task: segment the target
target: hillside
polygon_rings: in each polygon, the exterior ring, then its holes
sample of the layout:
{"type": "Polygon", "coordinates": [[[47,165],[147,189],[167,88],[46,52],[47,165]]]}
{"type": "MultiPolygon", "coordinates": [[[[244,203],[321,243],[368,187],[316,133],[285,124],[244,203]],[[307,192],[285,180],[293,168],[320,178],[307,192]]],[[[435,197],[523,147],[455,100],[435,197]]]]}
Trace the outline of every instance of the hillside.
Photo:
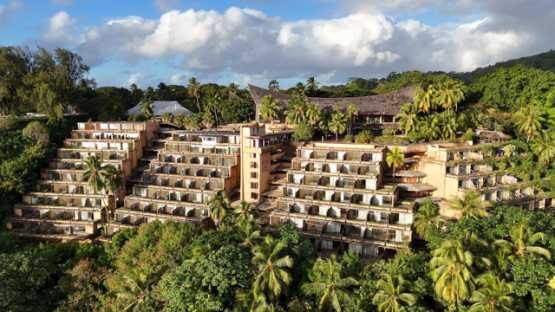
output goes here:
{"type": "Polygon", "coordinates": [[[489,74],[500,68],[508,68],[520,64],[530,67],[543,70],[555,72],[555,50],[551,50],[544,53],[496,63],[497,64],[478,68],[470,72],[458,73],[450,73],[449,75],[454,78],[461,80],[468,84],[475,82],[479,78],[489,74]]]}

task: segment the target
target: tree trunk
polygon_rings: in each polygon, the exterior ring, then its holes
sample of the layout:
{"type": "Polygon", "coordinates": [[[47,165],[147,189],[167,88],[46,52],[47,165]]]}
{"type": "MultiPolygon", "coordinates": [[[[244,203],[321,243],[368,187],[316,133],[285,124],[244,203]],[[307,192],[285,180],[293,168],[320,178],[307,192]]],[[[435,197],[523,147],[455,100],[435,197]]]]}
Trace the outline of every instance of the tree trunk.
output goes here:
{"type": "Polygon", "coordinates": [[[336,141],[338,141],[338,132],[336,132],[336,141]]]}
{"type": "Polygon", "coordinates": [[[215,107],[214,109],[215,116],[216,122],[216,129],[218,129],[218,122],[217,111],[215,107]]]}
{"type": "Polygon", "coordinates": [[[195,96],[196,98],[198,110],[199,114],[201,111],[201,110],[199,102],[198,95],[195,96]]]}

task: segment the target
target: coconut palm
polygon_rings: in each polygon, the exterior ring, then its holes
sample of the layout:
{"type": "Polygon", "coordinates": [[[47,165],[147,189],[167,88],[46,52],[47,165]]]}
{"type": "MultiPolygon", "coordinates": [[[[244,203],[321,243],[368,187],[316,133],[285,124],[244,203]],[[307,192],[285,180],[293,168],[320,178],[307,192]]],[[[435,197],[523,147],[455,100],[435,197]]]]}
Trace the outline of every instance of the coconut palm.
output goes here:
{"type": "Polygon", "coordinates": [[[103,163],[102,158],[98,155],[90,155],[85,162],[83,166],[85,171],[83,175],[83,180],[87,180],[87,184],[86,187],[91,190],[96,194],[105,188],[106,172],[106,167],[103,163]]]}
{"type": "Polygon", "coordinates": [[[271,91],[277,92],[279,89],[279,83],[278,81],[274,79],[269,82],[268,89],[271,91]]]}
{"type": "Polygon", "coordinates": [[[242,220],[247,220],[257,216],[258,215],[258,211],[256,207],[254,205],[242,200],[239,206],[234,207],[234,213],[237,215],[239,223],[240,222],[244,221],[242,220]]]}
{"type": "Polygon", "coordinates": [[[260,106],[260,113],[262,117],[265,120],[269,120],[272,124],[274,119],[275,118],[279,118],[281,111],[276,101],[271,95],[266,95],[262,100],[260,106]]]}
{"type": "Polygon", "coordinates": [[[377,286],[378,290],[372,299],[373,303],[378,305],[378,312],[398,312],[401,308],[413,306],[416,302],[416,298],[413,294],[404,292],[405,289],[408,283],[404,280],[402,276],[393,277],[388,274],[384,274],[384,277],[378,281],[377,286]]]}
{"type": "Polygon", "coordinates": [[[545,130],[540,131],[542,132],[537,132],[534,136],[534,138],[531,143],[530,147],[532,151],[538,158],[539,162],[549,163],[555,156],[555,136],[552,132],[545,130]]]}
{"type": "Polygon", "coordinates": [[[487,242],[478,238],[476,234],[465,232],[459,239],[444,240],[440,247],[431,252],[433,257],[430,262],[432,270],[432,278],[435,283],[435,291],[438,296],[452,303],[458,304],[469,299],[475,289],[476,281],[474,276],[478,269],[485,269],[490,268],[492,264],[490,260],[477,254],[476,250],[487,250],[488,246],[487,242]]]}
{"type": "Polygon", "coordinates": [[[331,113],[327,110],[322,110],[322,112],[319,123],[318,122],[318,127],[320,130],[324,135],[326,138],[331,131],[330,128],[330,122],[332,117],[331,113]]]}
{"type": "Polygon", "coordinates": [[[416,231],[422,238],[427,239],[429,238],[429,232],[431,227],[433,226],[437,228],[442,220],[438,217],[439,213],[439,209],[437,205],[429,198],[422,202],[419,206],[418,212],[414,216],[414,224],[416,231]]]}
{"type": "Polygon", "coordinates": [[[157,99],[164,101],[169,99],[170,90],[169,89],[165,83],[161,82],[160,82],[157,87],[156,91],[155,91],[157,95],[157,99]]]}
{"type": "Polygon", "coordinates": [[[213,194],[208,202],[209,212],[210,217],[212,218],[217,228],[220,225],[221,221],[225,218],[227,214],[227,210],[230,204],[229,200],[226,195],[224,190],[220,190],[213,194]]]}
{"type": "Polygon", "coordinates": [[[225,89],[229,92],[231,92],[236,95],[239,90],[239,85],[234,83],[230,83],[230,85],[225,89]]]}
{"type": "Polygon", "coordinates": [[[340,104],[338,103],[334,103],[332,107],[332,110],[335,112],[339,112],[341,108],[340,104]]]}
{"type": "Polygon", "coordinates": [[[322,110],[319,108],[318,104],[314,102],[315,103],[309,104],[308,105],[306,111],[306,117],[311,124],[313,126],[319,121],[322,114],[322,110]]]}
{"type": "Polygon", "coordinates": [[[222,103],[222,99],[219,91],[213,90],[211,90],[205,97],[205,112],[207,113],[214,114],[216,122],[216,130],[218,127],[218,110],[222,103]]]}
{"type": "Polygon", "coordinates": [[[465,87],[460,83],[449,79],[445,81],[438,84],[435,89],[434,95],[436,99],[438,105],[450,111],[450,107],[455,107],[455,112],[458,103],[465,99],[465,87]]]}
{"type": "Polygon", "coordinates": [[[197,102],[198,112],[202,112],[201,111],[199,100],[199,96],[201,95],[201,85],[199,81],[194,77],[191,77],[189,80],[188,91],[188,95],[191,97],[195,97],[197,102]]]}
{"type": "Polygon", "coordinates": [[[338,111],[332,115],[328,125],[329,126],[329,130],[336,135],[336,141],[340,140],[339,139],[339,134],[341,134],[345,133],[346,129],[347,117],[342,113],[338,111]]]}
{"type": "Polygon", "coordinates": [[[252,219],[252,215],[247,219],[245,219],[240,222],[237,227],[238,231],[243,242],[242,241],[241,245],[246,246],[252,248],[261,242],[263,239],[260,234],[260,225],[256,224],[256,222],[252,219]]]}
{"type": "Polygon", "coordinates": [[[313,77],[311,77],[307,79],[305,86],[310,92],[310,93],[313,97],[318,91],[318,86],[319,82],[314,79],[316,78],[313,77]]]}
{"type": "Polygon", "coordinates": [[[349,117],[349,128],[348,133],[351,134],[352,134],[352,124],[354,123],[354,119],[356,115],[357,116],[359,112],[359,110],[358,106],[354,103],[348,103],[346,107],[346,113],[349,117]]]}
{"type": "Polygon", "coordinates": [[[123,176],[124,172],[121,170],[110,164],[105,167],[104,171],[105,179],[105,186],[106,190],[114,195],[117,194],[115,193],[125,187],[125,180],[123,176]]]}
{"type": "Polygon", "coordinates": [[[308,106],[306,101],[303,97],[299,96],[295,96],[290,99],[288,103],[285,107],[286,122],[290,124],[298,124],[304,121],[306,112],[308,106]]]}
{"type": "Polygon", "coordinates": [[[154,108],[152,102],[149,97],[145,97],[142,102],[140,113],[145,119],[148,119],[152,116],[154,108]]]}
{"type": "Polygon", "coordinates": [[[358,286],[358,282],[352,277],[341,278],[342,265],[336,261],[336,254],[333,254],[330,259],[326,260],[320,259],[314,264],[313,268],[309,274],[310,283],[305,284],[300,288],[308,295],[316,295],[319,299],[318,305],[320,311],[335,311],[340,312],[342,307],[348,303],[352,303],[351,295],[347,288],[354,286],[358,286]]]}
{"type": "Polygon", "coordinates": [[[436,109],[435,90],[434,85],[429,84],[429,85],[420,86],[415,92],[414,102],[417,108],[421,109],[429,114],[429,111],[436,109]]]}
{"type": "Polygon", "coordinates": [[[302,82],[298,82],[295,87],[294,93],[298,96],[303,97],[304,99],[306,90],[304,84],[302,82]]]}
{"type": "Polygon", "coordinates": [[[422,123],[421,124],[421,132],[424,136],[425,138],[429,140],[433,140],[438,139],[441,135],[441,130],[439,122],[437,115],[433,115],[424,119],[422,123]]]}
{"type": "Polygon", "coordinates": [[[129,311],[133,311],[145,304],[149,300],[151,287],[155,284],[155,280],[153,275],[144,273],[141,269],[135,267],[130,273],[123,276],[124,282],[123,286],[123,290],[117,293],[117,297],[125,300],[131,302],[124,308],[123,312],[129,311]]]}
{"type": "Polygon", "coordinates": [[[404,165],[404,154],[400,151],[399,147],[394,147],[391,151],[386,154],[386,162],[389,167],[392,167],[393,171],[393,179],[395,182],[395,169],[404,165]]]}
{"type": "Polygon", "coordinates": [[[535,245],[539,242],[542,241],[547,237],[544,233],[540,232],[535,233],[526,221],[522,221],[520,224],[512,225],[509,231],[509,240],[496,240],[494,244],[505,246],[510,249],[512,254],[508,258],[512,261],[516,257],[529,253],[544,257],[549,260],[551,256],[550,252],[546,249],[535,245]]]}
{"type": "Polygon", "coordinates": [[[253,312],[269,312],[273,311],[273,305],[268,304],[265,295],[255,290],[252,290],[246,294],[242,293],[237,294],[238,300],[240,304],[241,309],[238,311],[253,312]]]}
{"type": "Polygon", "coordinates": [[[284,247],[282,243],[273,239],[269,234],[260,245],[253,248],[253,264],[258,267],[259,273],[256,277],[253,286],[254,290],[264,293],[271,302],[276,302],[282,294],[288,294],[288,287],[292,282],[292,276],[288,269],[293,267],[293,260],[288,256],[282,256],[281,252],[284,247]]]}
{"type": "Polygon", "coordinates": [[[360,133],[355,136],[355,142],[358,143],[369,143],[372,139],[372,133],[368,130],[362,130],[360,133]]]}
{"type": "Polygon", "coordinates": [[[476,219],[488,216],[487,212],[483,208],[483,202],[481,198],[481,194],[476,191],[467,191],[462,198],[453,195],[449,202],[452,206],[450,208],[461,212],[461,217],[476,219]]]}
{"type": "Polygon", "coordinates": [[[414,106],[414,105],[410,103],[405,103],[402,107],[399,114],[396,117],[397,122],[399,122],[399,129],[403,131],[408,135],[412,132],[420,131],[421,118],[418,113],[422,112],[414,106]]]}
{"type": "Polygon", "coordinates": [[[534,106],[528,106],[520,109],[516,115],[518,119],[516,125],[519,131],[523,133],[527,136],[527,142],[529,142],[530,138],[534,136],[536,133],[542,129],[542,124],[545,120],[545,119],[541,110],[534,106]]]}
{"type": "Polygon", "coordinates": [[[437,120],[441,135],[441,136],[444,140],[446,139],[455,137],[458,125],[457,120],[457,119],[454,113],[446,112],[444,112],[438,115],[437,116],[437,120]]]}
{"type": "Polygon", "coordinates": [[[481,287],[474,291],[470,299],[473,304],[467,312],[492,312],[503,311],[508,312],[515,311],[515,293],[512,285],[499,277],[491,274],[485,274],[476,281],[481,287]]]}

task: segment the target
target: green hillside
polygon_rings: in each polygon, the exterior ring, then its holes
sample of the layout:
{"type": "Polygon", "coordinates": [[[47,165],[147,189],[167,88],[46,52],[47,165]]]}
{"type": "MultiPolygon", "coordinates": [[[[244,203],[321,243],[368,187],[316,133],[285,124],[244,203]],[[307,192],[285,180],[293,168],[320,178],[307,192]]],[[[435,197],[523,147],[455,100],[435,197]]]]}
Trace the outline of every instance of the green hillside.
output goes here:
{"type": "Polygon", "coordinates": [[[475,82],[479,78],[489,74],[500,68],[508,68],[520,64],[530,67],[543,70],[555,72],[555,50],[551,50],[544,53],[496,63],[497,64],[484,67],[480,67],[471,72],[457,73],[450,73],[449,75],[454,78],[461,80],[468,84],[475,82]]]}

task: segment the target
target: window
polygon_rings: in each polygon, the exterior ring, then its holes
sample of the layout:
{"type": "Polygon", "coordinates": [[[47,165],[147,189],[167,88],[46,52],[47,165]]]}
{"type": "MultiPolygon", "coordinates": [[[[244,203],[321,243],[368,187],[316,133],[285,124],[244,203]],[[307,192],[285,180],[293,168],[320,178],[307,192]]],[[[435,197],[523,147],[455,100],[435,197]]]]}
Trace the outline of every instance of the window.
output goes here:
{"type": "Polygon", "coordinates": [[[251,193],[251,198],[254,199],[258,199],[258,193],[251,193]]]}
{"type": "Polygon", "coordinates": [[[251,188],[254,189],[258,189],[258,183],[256,182],[251,182],[251,188]]]}
{"type": "Polygon", "coordinates": [[[251,179],[257,179],[258,177],[258,176],[257,172],[251,172],[250,177],[251,175],[251,179]]]}
{"type": "Polygon", "coordinates": [[[258,169],[258,166],[256,162],[251,162],[250,164],[250,168],[256,169],[257,167],[258,169]]]}
{"type": "Polygon", "coordinates": [[[250,158],[254,159],[258,158],[258,154],[254,153],[251,153],[250,156],[250,158]]]}

